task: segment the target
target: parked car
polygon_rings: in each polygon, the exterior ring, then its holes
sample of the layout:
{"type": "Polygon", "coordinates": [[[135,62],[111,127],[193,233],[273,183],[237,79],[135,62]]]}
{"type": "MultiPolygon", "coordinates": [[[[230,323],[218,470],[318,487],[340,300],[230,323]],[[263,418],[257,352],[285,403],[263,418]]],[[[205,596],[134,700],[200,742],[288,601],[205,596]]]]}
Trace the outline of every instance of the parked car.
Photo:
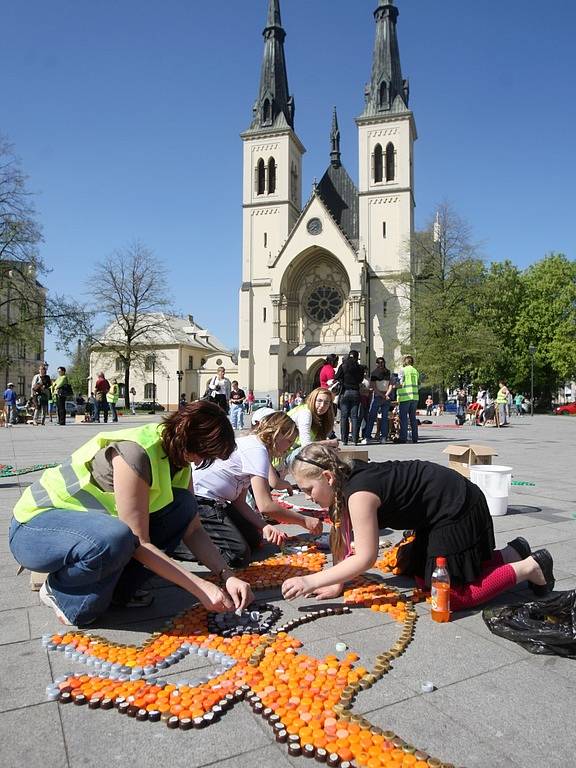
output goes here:
{"type": "Polygon", "coordinates": [[[268,405],[268,399],[266,398],[256,398],[253,403],[252,406],[252,412],[253,412],[261,408],[269,406],[268,405]]]}
{"type": "Polygon", "coordinates": [[[66,401],[65,403],[66,415],[71,417],[75,417],[77,414],[77,404],[72,401],[66,401]]]}
{"type": "Polygon", "coordinates": [[[576,415],[576,402],[571,402],[573,403],[569,403],[562,405],[558,406],[554,409],[554,413],[558,415],[576,415]]]}
{"type": "MultiPolygon", "coordinates": [[[[135,402],[134,406],[136,410],[145,411],[151,411],[153,408],[153,400],[145,400],[143,401],[135,402]]],[[[156,401],[155,405],[155,409],[157,412],[161,412],[165,410],[164,406],[156,401]]]]}

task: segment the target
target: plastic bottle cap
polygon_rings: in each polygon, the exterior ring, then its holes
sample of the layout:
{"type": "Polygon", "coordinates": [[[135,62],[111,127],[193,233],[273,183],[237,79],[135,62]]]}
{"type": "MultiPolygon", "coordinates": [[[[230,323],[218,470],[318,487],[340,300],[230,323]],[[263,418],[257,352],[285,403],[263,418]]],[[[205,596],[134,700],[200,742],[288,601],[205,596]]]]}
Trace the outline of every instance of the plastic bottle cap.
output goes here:
{"type": "Polygon", "coordinates": [[[424,681],[421,685],[421,689],[422,693],[430,693],[434,691],[435,687],[432,681],[424,681]]]}
{"type": "Polygon", "coordinates": [[[447,559],[444,557],[437,557],[436,560],[436,565],[440,567],[446,567],[447,563],[447,559]]]}

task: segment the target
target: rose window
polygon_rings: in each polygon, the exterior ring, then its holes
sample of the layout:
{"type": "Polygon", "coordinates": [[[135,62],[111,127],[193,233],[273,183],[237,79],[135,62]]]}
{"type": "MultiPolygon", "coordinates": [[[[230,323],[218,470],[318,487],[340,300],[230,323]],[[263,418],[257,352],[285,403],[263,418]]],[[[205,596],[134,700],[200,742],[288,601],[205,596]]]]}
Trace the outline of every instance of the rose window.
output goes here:
{"type": "Polygon", "coordinates": [[[326,323],[333,319],[340,311],[343,305],[343,297],[339,290],[332,286],[322,285],[313,289],[306,300],[305,308],[309,316],[318,323],[326,323]]]}

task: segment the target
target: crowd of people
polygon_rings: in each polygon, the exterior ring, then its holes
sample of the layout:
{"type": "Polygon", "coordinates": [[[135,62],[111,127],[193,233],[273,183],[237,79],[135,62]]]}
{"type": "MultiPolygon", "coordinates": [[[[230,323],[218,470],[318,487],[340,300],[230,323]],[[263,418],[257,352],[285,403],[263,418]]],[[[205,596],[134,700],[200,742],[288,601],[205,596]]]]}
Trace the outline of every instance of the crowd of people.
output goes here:
{"type": "MultiPolygon", "coordinates": [[[[554,588],[553,559],[545,549],[533,552],[525,538],[514,538],[503,550],[495,550],[493,524],[482,491],[457,472],[426,461],[363,462],[342,456],[334,430],[336,396],[340,401],[341,443],[359,442],[361,388],[367,377],[354,351],[337,367],[331,362],[323,383],[288,411],[265,409],[253,414],[254,426],[248,434],[237,436],[228,409],[243,406],[244,395],[235,381],[227,388],[222,374],[210,382],[205,397],[183,406],[160,422],[95,435],[60,465],[45,470],[40,480],[25,489],[14,509],[9,538],[12,554],[23,567],[48,574],[39,595],[65,625],[89,625],[111,606],[137,607],[149,604],[154,597],[141,586],[151,571],[195,595],[209,610],[226,611],[245,607],[254,599],[249,585],[237,576],[235,571],[251,562],[261,545],[282,546],[287,536],[277,523],[294,524],[313,537],[323,532],[320,516],[279,503],[271,491],[300,489],[309,499],[329,511],[333,566],[317,574],[285,580],[282,589],[285,599],[309,595],[322,599],[342,595],[344,583],[372,567],[378,555],[379,528],[416,531],[407,572],[428,589],[436,556],[446,556],[451,577],[451,604],[454,611],[481,604],[520,581],[526,581],[537,596],[554,588]],[[204,564],[217,578],[217,584],[189,571],[181,562],[188,558],[204,564]]],[[[385,439],[389,413],[397,409],[400,437],[419,440],[415,419],[419,376],[409,355],[395,378],[380,357],[366,387],[372,394],[365,411],[365,431],[380,419],[380,439],[385,439]]],[[[96,391],[107,390],[101,376],[96,391]]],[[[108,414],[101,401],[97,413],[108,414]]]]}

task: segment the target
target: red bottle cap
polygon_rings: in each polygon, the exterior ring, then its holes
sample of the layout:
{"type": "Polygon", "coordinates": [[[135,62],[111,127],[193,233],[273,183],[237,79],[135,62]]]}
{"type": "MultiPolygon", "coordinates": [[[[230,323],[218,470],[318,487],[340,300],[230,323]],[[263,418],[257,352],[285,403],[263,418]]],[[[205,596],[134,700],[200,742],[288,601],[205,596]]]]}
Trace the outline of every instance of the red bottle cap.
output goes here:
{"type": "Polygon", "coordinates": [[[446,567],[447,563],[447,559],[444,557],[437,557],[436,560],[436,565],[440,567],[446,567]]]}

